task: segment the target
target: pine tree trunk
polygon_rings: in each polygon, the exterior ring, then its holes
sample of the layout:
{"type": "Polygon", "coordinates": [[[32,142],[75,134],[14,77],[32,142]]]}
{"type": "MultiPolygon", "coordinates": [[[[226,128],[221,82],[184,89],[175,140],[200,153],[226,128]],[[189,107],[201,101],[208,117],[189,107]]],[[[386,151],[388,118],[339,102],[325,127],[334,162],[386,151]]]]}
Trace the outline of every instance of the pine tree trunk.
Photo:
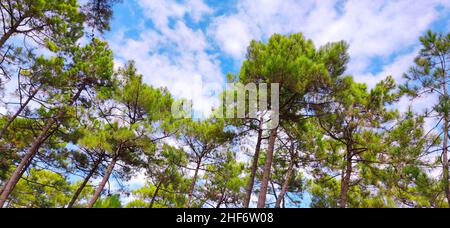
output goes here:
{"type": "MultiPolygon", "coordinates": [[[[448,153],[447,149],[448,139],[448,127],[445,128],[444,137],[444,146],[442,159],[443,161],[443,177],[445,192],[449,208],[450,208],[450,194],[449,175],[449,170],[448,153]]],[[[448,126],[448,121],[445,121],[446,126],[448,126]]]]}
{"type": "Polygon", "coordinates": [[[23,111],[27,106],[29,103],[35,96],[38,93],[39,89],[37,89],[33,91],[33,92],[21,106],[16,112],[13,116],[11,116],[2,128],[0,132],[0,138],[1,140],[9,127],[14,121],[23,111]]]}
{"type": "Polygon", "coordinates": [[[92,208],[97,201],[101,194],[113,171],[120,153],[122,149],[122,145],[119,145],[118,150],[117,148],[116,152],[112,158],[112,159],[106,170],[101,182],[100,183],[97,187],[92,197],[87,206],[87,208],[92,208]]]}
{"type": "Polygon", "coordinates": [[[201,158],[197,163],[193,179],[190,188],[188,196],[188,201],[186,207],[191,207],[192,199],[193,198],[193,194],[197,180],[198,176],[198,173],[200,168],[201,162],[201,158]]]}
{"type": "MultiPolygon", "coordinates": [[[[21,172],[20,175],[20,176],[24,176],[23,175],[27,169],[28,169],[31,164],[31,161],[29,161],[21,172]]],[[[8,182],[6,182],[6,184],[5,182],[0,190],[0,195],[1,195],[6,187],[6,186],[8,182]]]]}
{"type": "Polygon", "coordinates": [[[0,195],[1,195],[6,187],[7,183],[7,180],[2,186],[0,190],[0,195]]]}
{"type": "MultiPolygon", "coordinates": [[[[54,126],[54,124],[58,121],[64,117],[68,110],[63,107],[62,108],[56,117],[50,119],[45,126],[40,134],[35,140],[30,148],[22,159],[18,166],[13,173],[7,183],[0,197],[0,208],[2,208],[10,194],[21,177],[21,173],[24,168],[28,162],[31,162],[31,160],[48,137],[49,130],[54,126]]],[[[86,85],[84,83],[78,90],[76,94],[72,98],[68,104],[68,106],[72,106],[80,96],[86,85]]]]}
{"type": "Polygon", "coordinates": [[[277,132],[278,128],[275,128],[270,131],[269,141],[268,146],[268,150],[265,164],[263,174],[259,195],[258,197],[257,208],[265,208],[266,204],[266,197],[270,178],[272,162],[273,160],[275,143],[277,135],[277,132]]]}
{"type": "Polygon", "coordinates": [[[443,149],[442,159],[443,169],[443,180],[444,190],[447,200],[449,208],[450,206],[450,195],[449,176],[449,171],[448,152],[447,148],[448,146],[448,126],[449,122],[447,117],[445,117],[444,126],[444,130],[443,149]]]}
{"type": "Polygon", "coordinates": [[[156,189],[153,195],[150,203],[149,208],[153,208],[154,203],[158,194],[160,189],[163,182],[164,181],[160,181],[158,184],[156,189]]]}
{"type": "Polygon", "coordinates": [[[220,208],[222,205],[225,199],[224,200],[224,195],[222,195],[219,201],[216,205],[215,207],[216,209],[220,209],[220,208]]]}
{"type": "Polygon", "coordinates": [[[295,160],[291,159],[286,176],[285,180],[283,184],[282,189],[277,199],[275,208],[280,208],[281,204],[284,199],[285,194],[287,190],[290,180],[292,177],[294,169],[294,161],[295,160]]]}
{"type": "Polygon", "coordinates": [[[95,162],[93,167],[83,181],[73,196],[67,207],[68,208],[72,208],[79,196],[82,192],[90,180],[97,170],[103,159],[103,158],[102,154],[95,162]]]}
{"type": "MultiPolygon", "coordinates": [[[[443,174],[443,180],[444,190],[447,200],[448,206],[450,209],[450,192],[449,175],[449,171],[448,150],[448,142],[449,118],[448,116],[444,116],[444,127],[443,152],[442,156],[443,174]]],[[[442,73],[443,85],[442,83],[444,96],[445,97],[447,96],[447,92],[446,87],[447,87],[445,66],[444,68],[443,66],[442,73]]]]}
{"type": "Polygon", "coordinates": [[[251,196],[253,191],[254,184],[257,171],[259,158],[261,146],[262,138],[262,132],[263,134],[262,125],[263,121],[261,117],[258,132],[257,141],[252,163],[251,171],[248,183],[246,190],[246,196],[244,200],[244,205],[243,203],[244,208],[248,208],[251,200],[251,196]]]}
{"type": "Polygon", "coordinates": [[[345,173],[341,181],[340,203],[340,205],[341,208],[345,208],[347,207],[348,199],[348,192],[350,184],[352,171],[352,151],[351,146],[347,146],[346,164],[345,173]]]}

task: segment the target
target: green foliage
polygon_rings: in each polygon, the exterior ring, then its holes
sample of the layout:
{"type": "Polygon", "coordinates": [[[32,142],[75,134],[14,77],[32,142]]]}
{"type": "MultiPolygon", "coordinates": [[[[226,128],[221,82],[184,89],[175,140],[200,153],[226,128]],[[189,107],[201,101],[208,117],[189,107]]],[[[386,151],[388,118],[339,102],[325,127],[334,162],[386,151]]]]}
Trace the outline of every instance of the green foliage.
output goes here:
{"type": "Polygon", "coordinates": [[[72,193],[70,183],[67,182],[66,177],[60,175],[50,171],[45,170],[31,169],[29,173],[24,176],[19,182],[16,187],[14,193],[10,198],[9,207],[20,207],[43,208],[56,208],[65,206],[69,200],[72,193]]]}
{"type": "Polygon", "coordinates": [[[276,34],[272,36],[266,44],[260,42],[252,41],[248,50],[247,57],[242,66],[239,75],[240,82],[244,84],[251,83],[280,83],[280,101],[281,113],[286,115],[284,119],[289,116],[285,107],[290,107],[291,110],[290,115],[297,110],[305,108],[305,104],[310,97],[307,95],[312,95],[326,89],[328,84],[331,82],[331,77],[336,77],[345,70],[345,66],[348,60],[347,53],[347,45],[342,42],[329,44],[317,50],[311,40],[305,39],[303,35],[301,33],[285,36],[276,34]]]}
{"type": "Polygon", "coordinates": [[[110,21],[113,15],[113,5],[118,2],[121,2],[121,0],[88,0],[86,4],[82,8],[83,12],[86,17],[86,21],[89,26],[101,32],[108,31],[110,30],[110,25],[109,21],[110,21]]]}
{"type": "Polygon", "coordinates": [[[217,207],[227,206],[238,207],[243,199],[243,193],[241,190],[245,187],[246,183],[245,179],[241,178],[244,168],[244,164],[236,161],[235,155],[229,152],[224,159],[224,160],[216,164],[212,164],[207,166],[205,174],[203,178],[206,182],[204,187],[204,191],[202,194],[204,199],[214,206],[217,207]]]}
{"type": "Polygon", "coordinates": [[[10,29],[15,29],[14,33],[39,33],[55,41],[57,40],[60,42],[70,39],[70,43],[80,38],[82,34],[82,24],[84,20],[84,16],[79,12],[77,1],[71,0],[7,0],[1,4],[4,5],[8,5],[10,10],[3,10],[7,7],[1,9],[7,23],[11,25],[10,29]]]}
{"type": "MultiPolygon", "coordinates": [[[[440,135],[436,138],[442,138],[440,147],[442,152],[435,161],[442,164],[442,176],[440,181],[441,188],[447,200],[447,206],[450,205],[450,190],[448,149],[448,144],[449,116],[450,108],[448,84],[449,70],[447,66],[450,55],[450,34],[445,35],[440,33],[439,34],[429,31],[419,39],[422,44],[422,48],[415,60],[415,65],[403,76],[406,80],[405,84],[400,87],[401,91],[413,99],[420,97],[431,96],[439,98],[437,102],[429,104],[424,115],[427,117],[434,117],[438,119],[437,124],[432,130],[439,129],[440,135]]],[[[434,199],[439,199],[443,197],[438,194],[434,199]]],[[[431,146],[426,152],[433,150],[431,146]]]]}
{"type": "Polygon", "coordinates": [[[94,206],[94,208],[121,208],[123,207],[121,202],[120,200],[120,196],[118,195],[112,195],[103,199],[99,199],[94,206]]]}

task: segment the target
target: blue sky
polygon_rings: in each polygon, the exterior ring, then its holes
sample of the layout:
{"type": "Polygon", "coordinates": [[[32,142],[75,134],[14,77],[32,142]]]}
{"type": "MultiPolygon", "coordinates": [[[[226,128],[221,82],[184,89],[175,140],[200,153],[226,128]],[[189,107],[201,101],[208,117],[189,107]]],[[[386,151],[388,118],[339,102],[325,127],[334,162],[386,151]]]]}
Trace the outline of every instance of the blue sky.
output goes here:
{"type": "MultiPolygon", "coordinates": [[[[450,1],[446,0],[299,0],[231,0],[227,1],[213,0],[126,0],[115,6],[111,32],[104,34],[116,56],[116,66],[120,66],[130,59],[136,61],[137,68],[144,76],[145,82],[158,87],[166,87],[178,98],[193,98],[195,110],[206,113],[219,101],[204,85],[210,83],[224,84],[227,73],[237,74],[246,53],[246,48],[252,39],[265,41],[274,33],[287,34],[301,32],[320,46],[329,42],[344,40],[350,44],[351,61],[347,73],[353,75],[357,81],[366,83],[370,88],[390,74],[398,83],[402,83],[402,75],[411,65],[420,47],[418,38],[430,29],[445,33],[450,31],[450,1]]],[[[127,183],[132,190],[145,184],[145,174],[142,173],[127,183]]],[[[427,97],[413,102],[417,109],[432,101],[434,97],[427,97]]],[[[403,112],[412,102],[404,98],[396,105],[403,112]]]]}
{"type": "MultiPolygon", "coordinates": [[[[418,37],[429,29],[442,32],[448,31],[450,27],[450,1],[442,0],[380,0],[376,1],[362,0],[235,0],[227,1],[205,0],[127,0],[115,6],[111,32],[105,35],[116,55],[117,67],[129,60],[136,61],[138,69],[144,76],[146,82],[155,86],[166,86],[177,97],[190,98],[194,100],[194,109],[207,113],[218,101],[208,90],[202,89],[202,83],[224,83],[226,74],[230,72],[236,74],[245,55],[246,48],[252,39],[265,41],[274,33],[288,34],[302,32],[319,46],[328,42],[346,40],[350,45],[351,62],[347,72],[354,76],[357,81],[366,83],[371,87],[390,74],[400,83],[404,72],[409,68],[419,48],[418,37]]],[[[405,102],[400,109],[408,107],[405,102]]]]}

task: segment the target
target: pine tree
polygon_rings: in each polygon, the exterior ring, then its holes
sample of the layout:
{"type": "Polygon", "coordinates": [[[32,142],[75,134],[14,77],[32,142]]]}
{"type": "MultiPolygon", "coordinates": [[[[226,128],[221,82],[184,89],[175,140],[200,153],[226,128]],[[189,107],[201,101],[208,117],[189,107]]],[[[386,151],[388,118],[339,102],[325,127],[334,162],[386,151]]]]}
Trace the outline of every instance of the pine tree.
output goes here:
{"type": "MultiPolygon", "coordinates": [[[[337,77],[345,71],[345,65],[348,60],[347,53],[347,46],[344,42],[326,45],[318,50],[314,47],[312,40],[306,40],[302,34],[294,34],[287,36],[275,34],[269,40],[266,45],[265,43],[253,41],[248,49],[247,58],[244,62],[239,75],[240,80],[243,84],[252,83],[279,83],[280,91],[279,106],[280,118],[280,122],[292,119],[301,119],[305,116],[312,115],[309,111],[314,103],[320,103],[318,96],[321,92],[325,92],[328,84],[331,82],[331,77],[337,77]]],[[[268,148],[257,206],[261,208],[266,206],[266,195],[268,191],[271,168],[275,150],[276,139],[280,129],[278,125],[272,127],[269,133],[268,148]]]]}
{"type": "Polygon", "coordinates": [[[378,161],[379,167],[372,165],[372,169],[368,170],[363,177],[376,188],[379,189],[377,195],[381,195],[382,202],[388,202],[386,206],[393,207],[403,206],[412,207],[441,207],[442,198],[436,197],[441,191],[439,184],[430,176],[429,171],[436,165],[433,163],[429,163],[426,158],[429,153],[429,148],[436,148],[440,143],[440,137],[432,134],[424,128],[425,122],[424,116],[415,114],[411,108],[399,119],[397,124],[383,135],[383,141],[379,148],[383,155],[378,161]]]}
{"type": "Polygon", "coordinates": [[[126,207],[137,208],[181,208],[186,204],[187,200],[186,192],[188,192],[189,186],[189,180],[182,168],[187,166],[188,161],[185,153],[183,150],[164,144],[161,147],[155,155],[149,158],[147,167],[146,167],[149,180],[145,186],[132,192],[133,195],[136,199],[129,203],[128,203],[126,207]]]}
{"type": "Polygon", "coordinates": [[[206,119],[208,120],[194,121],[196,120],[187,121],[183,124],[180,139],[184,147],[186,147],[186,151],[189,162],[194,168],[187,168],[194,172],[190,182],[190,186],[187,195],[187,201],[185,207],[201,206],[202,202],[195,202],[194,197],[196,196],[195,192],[198,186],[198,180],[201,176],[200,172],[203,171],[207,172],[207,165],[210,165],[211,163],[220,162],[220,158],[223,158],[227,153],[225,149],[229,142],[231,142],[234,137],[234,133],[229,131],[225,130],[225,122],[220,119],[206,119]]]}
{"type": "Polygon", "coordinates": [[[350,187],[352,186],[352,174],[365,165],[358,166],[358,164],[368,163],[377,157],[376,150],[372,149],[377,146],[380,136],[376,131],[394,119],[397,114],[386,107],[397,99],[397,95],[393,91],[395,85],[391,77],[377,84],[377,86],[368,93],[366,85],[355,83],[351,77],[344,77],[336,81],[335,88],[331,102],[329,106],[323,106],[324,109],[318,110],[319,118],[319,123],[326,135],[331,138],[330,151],[333,157],[338,156],[342,160],[338,164],[341,168],[341,184],[340,188],[339,205],[342,208],[347,207],[350,187]]]}
{"type": "Polygon", "coordinates": [[[110,160],[100,183],[87,206],[92,207],[99,198],[106,184],[113,172],[117,163],[121,162],[127,167],[144,167],[144,161],[140,158],[143,156],[153,156],[155,148],[155,142],[159,140],[158,134],[165,133],[158,131],[157,126],[163,124],[171,106],[172,100],[170,95],[166,90],[156,89],[143,83],[142,75],[138,75],[132,62],[120,70],[116,81],[122,81],[112,93],[102,91],[101,95],[112,94],[108,97],[99,97],[102,102],[94,104],[94,111],[100,116],[90,127],[85,130],[85,137],[79,142],[90,149],[104,150],[106,155],[108,155],[110,160]]]}
{"type": "Polygon", "coordinates": [[[450,35],[437,34],[429,30],[426,35],[420,38],[422,44],[422,48],[418,56],[415,60],[415,66],[411,68],[409,72],[404,75],[407,82],[401,88],[406,94],[413,98],[421,97],[429,95],[439,97],[439,102],[428,108],[427,116],[438,116],[436,121],[443,124],[438,124],[435,128],[441,128],[442,145],[441,147],[442,151],[440,159],[442,166],[442,177],[441,179],[443,191],[447,200],[449,207],[450,205],[449,163],[448,150],[449,113],[449,94],[448,87],[449,69],[450,35]]]}

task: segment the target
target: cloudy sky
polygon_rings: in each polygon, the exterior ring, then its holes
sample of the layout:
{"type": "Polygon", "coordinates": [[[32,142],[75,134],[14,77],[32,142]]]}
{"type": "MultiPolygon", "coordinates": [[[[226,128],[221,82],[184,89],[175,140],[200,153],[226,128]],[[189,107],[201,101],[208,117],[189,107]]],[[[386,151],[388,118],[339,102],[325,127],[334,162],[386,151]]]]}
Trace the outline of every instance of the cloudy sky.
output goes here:
{"type": "MultiPolygon", "coordinates": [[[[403,74],[410,66],[419,48],[418,37],[429,29],[442,32],[450,31],[450,1],[446,0],[251,0],[127,0],[115,7],[115,17],[112,24],[112,32],[105,34],[115,52],[118,66],[129,60],[135,60],[139,70],[144,76],[146,82],[155,86],[165,86],[177,97],[194,98],[194,109],[207,112],[217,100],[211,91],[201,89],[202,83],[224,83],[227,72],[237,73],[245,55],[248,44],[253,39],[266,41],[273,33],[285,34],[301,32],[314,41],[317,46],[333,41],[346,40],[350,45],[351,62],[348,70],[358,81],[367,83],[370,87],[388,75],[392,75],[400,83],[403,74]]],[[[409,106],[403,102],[402,107],[409,106]]]]}

